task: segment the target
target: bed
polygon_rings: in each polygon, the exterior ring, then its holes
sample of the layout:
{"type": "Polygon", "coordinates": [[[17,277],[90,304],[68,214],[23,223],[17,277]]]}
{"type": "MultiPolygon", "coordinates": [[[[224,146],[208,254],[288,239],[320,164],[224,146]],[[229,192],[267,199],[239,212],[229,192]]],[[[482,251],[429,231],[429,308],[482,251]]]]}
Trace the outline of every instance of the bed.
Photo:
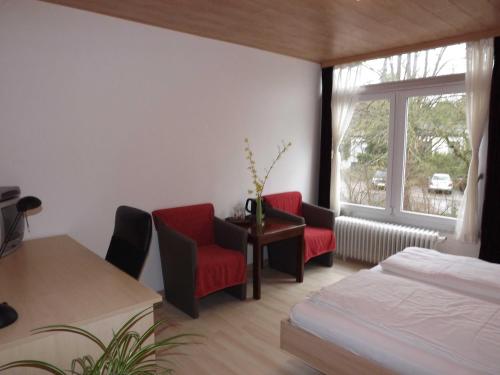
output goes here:
{"type": "Polygon", "coordinates": [[[412,248],[397,254],[373,269],[361,271],[321,290],[292,308],[289,318],[281,322],[281,348],[301,358],[315,368],[328,374],[500,374],[500,281],[500,266],[468,258],[445,255],[429,250],[412,248]],[[460,282],[467,286],[466,293],[456,291],[460,282]],[[475,271],[465,271],[471,268],[475,271]]]}

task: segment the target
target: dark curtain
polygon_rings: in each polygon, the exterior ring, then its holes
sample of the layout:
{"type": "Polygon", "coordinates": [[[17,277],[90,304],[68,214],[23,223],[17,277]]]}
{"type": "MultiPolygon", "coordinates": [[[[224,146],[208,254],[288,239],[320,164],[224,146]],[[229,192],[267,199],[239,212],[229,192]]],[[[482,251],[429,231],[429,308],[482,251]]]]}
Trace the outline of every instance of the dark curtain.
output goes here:
{"type": "Polygon", "coordinates": [[[331,169],[332,137],[332,118],[331,105],[332,89],[333,67],[322,68],[322,103],[320,152],[319,181],[318,205],[326,208],[330,208],[330,189],[331,169]]]}
{"type": "Polygon", "coordinates": [[[488,136],[487,164],[486,169],[485,194],[483,205],[481,236],[480,259],[496,263],[500,263],[500,37],[494,38],[494,66],[493,70],[491,91],[488,136]]]}

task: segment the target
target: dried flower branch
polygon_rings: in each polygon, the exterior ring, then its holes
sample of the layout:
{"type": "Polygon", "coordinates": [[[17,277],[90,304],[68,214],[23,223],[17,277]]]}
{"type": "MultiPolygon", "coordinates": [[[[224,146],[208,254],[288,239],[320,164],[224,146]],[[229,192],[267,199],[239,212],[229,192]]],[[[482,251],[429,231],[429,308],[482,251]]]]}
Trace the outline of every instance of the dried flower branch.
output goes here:
{"type": "Polygon", "coordinates": [[[291,142],[285,143],[287,142],[282,141],[281,145],[278,145],[278,152],[276,157],[272,161],[271,166],[267,169],[265,169],[265,175],[263,179],[258,176],[256,168],[256,163],[254,159],[254,155],[250,148],[250,144],[248,138],[245,138],[245,148],[246,158],[250,164],[247,168],[250,172],[252,179],[254,190],[248,190],[248,193],[251,194],[256,193],[257,198],[261,198],[263,190],[272,170],[277,162],[287,150],[291,147],[292,143],[291,142]]]}

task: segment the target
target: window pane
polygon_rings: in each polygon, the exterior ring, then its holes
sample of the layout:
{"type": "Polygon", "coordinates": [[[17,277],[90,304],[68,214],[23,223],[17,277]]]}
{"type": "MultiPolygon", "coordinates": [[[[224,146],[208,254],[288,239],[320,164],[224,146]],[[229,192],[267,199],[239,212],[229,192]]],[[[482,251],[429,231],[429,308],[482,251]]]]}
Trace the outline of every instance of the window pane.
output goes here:
{"type": "Polygon", "coordinates": [[[416,96],[408,99],[407,116],[405,183],[403,201],[403,210],[429,214],[456,217],[463,195],[465,187],[471,151],[466,127],[465,112],[465,94],[454,94],[423,96],[416,96]]]}
{"type": "Polygon", "coordinates": [[[380,207],[384,207],[386,198],[386,187],[388,156],[388,139],[390,112],[390,102],[386,99],[378,99],[380,100],[361,101],[357,104],[349,127],[340,146],[341,160],[341,200],[345,202],[380,207]]]}
{"type": "Polygon", "coordinates": [[[432,77],[461,73],[465,73],[466,67],[466,51],[465,44],[457,44],[438,48],[414,52],[382,58],[364,61],[361,66],[361,85],[366,85],[387,82],[399,81],[432,77]]]}

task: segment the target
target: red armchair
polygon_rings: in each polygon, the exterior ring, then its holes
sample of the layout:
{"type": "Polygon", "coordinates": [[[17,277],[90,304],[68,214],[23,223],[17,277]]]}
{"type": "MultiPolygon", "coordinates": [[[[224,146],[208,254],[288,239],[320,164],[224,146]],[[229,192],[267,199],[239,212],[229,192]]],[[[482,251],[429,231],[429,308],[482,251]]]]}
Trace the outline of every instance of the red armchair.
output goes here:
{"type": "Polygon", "coordinates": [[[246,299],[246,265],[247,231],[214,216],[214,208],[212,204],[202,204],[197,205],[157,210],[153,212],[154,223],[158,234],[166,300],[195,319],[199,316],[198,305],[198,300],[207,295],[223,289],[232,295],[242,300],[246,299]]]}
{"type": "MultiPolygon", "coordinates": [[[[332,266],[333,262],[333,256],[336,246],[336,242],[334,230],[334,215],[333,211],[317,206],[302,202],[302,197],[300,192],[286,192],[263,196],[266,216],[272,216],[279,217],[293,221],[305,223],[306,225],[304,233],[304,261],[307,262],[312,259],[326,266],[332,266]]],[[[282,241],[268,246],[270,266],[284,272],[293,274],[296,267],[296,257],[294,252],[298,251],[296,244],[288,241],[282,241]]]]}

